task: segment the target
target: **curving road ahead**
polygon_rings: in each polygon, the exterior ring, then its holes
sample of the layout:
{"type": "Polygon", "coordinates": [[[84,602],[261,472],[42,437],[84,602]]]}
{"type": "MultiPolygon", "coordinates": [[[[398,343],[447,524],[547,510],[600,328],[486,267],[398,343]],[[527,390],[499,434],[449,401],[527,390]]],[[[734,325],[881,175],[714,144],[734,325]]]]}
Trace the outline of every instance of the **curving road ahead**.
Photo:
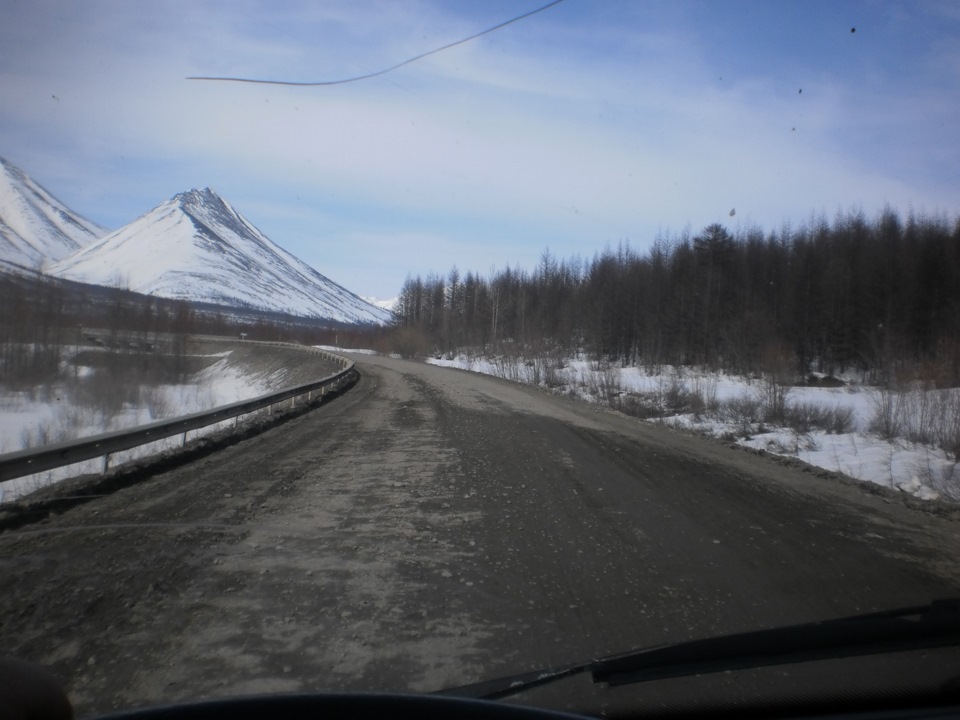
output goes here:
{"type": "Polygon", "coordinates": [[[960,520],[918,510],[890,497],[739,450],[494,379],[411,362],[356,356],[362,378],[355,388],[336,401],[228,449],[25,528],[0,534],[0,648],[46,665],[65,678],[79,714],[192,698],[263,692],[314,690],[429,690],[666,642],[928,602],[932,598],[960,594],[960,520]]]}

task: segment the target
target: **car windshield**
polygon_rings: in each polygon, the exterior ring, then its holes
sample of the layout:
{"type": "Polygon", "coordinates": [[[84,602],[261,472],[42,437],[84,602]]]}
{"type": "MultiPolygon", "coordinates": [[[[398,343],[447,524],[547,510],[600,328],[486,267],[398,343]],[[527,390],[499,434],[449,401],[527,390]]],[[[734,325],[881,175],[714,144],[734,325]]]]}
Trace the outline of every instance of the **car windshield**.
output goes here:
{"type": "Polygon", "coordinates": [[[349,0],[86,2],[0,0],[0,647],[5,655],[45,667],[61,680],[78,715],[258,693],[349,692],[430,693],[575,666],[585,671],[507,701],[595,713],[610,707],[660,709],[851,692],[876,695],[947,688],[958,657],[952,647],[796,660],[617,688],[591,661],[633,650],[931,604],[960,593],[960,8],[938,0],[758,2],[742,0],[349,0]]]}

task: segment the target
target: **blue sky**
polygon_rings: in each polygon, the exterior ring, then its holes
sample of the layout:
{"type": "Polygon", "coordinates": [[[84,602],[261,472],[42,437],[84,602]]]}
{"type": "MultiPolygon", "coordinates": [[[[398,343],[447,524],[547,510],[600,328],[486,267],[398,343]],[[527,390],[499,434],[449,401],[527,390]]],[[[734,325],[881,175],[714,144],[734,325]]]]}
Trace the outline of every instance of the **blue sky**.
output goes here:
{"type": "Polygon", "coordinates": [[[224,75],[302,81],[329,80],[375,71],[537,8],[546,0],[130,1],[0,0],[0,155],[18,165],[70,207],[113,230],[184,189],[212,186],[270,238],[356,293],[386,297],[396,294],[408,274],[535,265],[544,247],[563,257],[592,254],[624,240],[638,247],[719,221],[734,230],[756,225],[767,231],[857,207],[871,217],[882,208],[960,215],[960,4],[950,1],[722,1],[569,0],[529,18],[371,80],[329,87],[294,87],[189,81],[187,75],[224,75]]]}

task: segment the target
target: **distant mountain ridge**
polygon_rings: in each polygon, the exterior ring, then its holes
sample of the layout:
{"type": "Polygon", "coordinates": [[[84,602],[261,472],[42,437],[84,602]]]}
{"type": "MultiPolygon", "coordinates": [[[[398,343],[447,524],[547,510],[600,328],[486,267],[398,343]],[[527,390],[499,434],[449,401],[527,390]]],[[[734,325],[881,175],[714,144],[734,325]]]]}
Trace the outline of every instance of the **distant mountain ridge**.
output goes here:
{"type": "Polygon", "coordinates": [[[7,160],[0,159],[0,266],[24,267],[65,279],[102,286],[115,286],[159,297],[352,324],[384,324],[393,321],[393,312],[367,302],[276,245],[211,188],[180,193],[122,228],[111,233],[73,212],[7,160]]]}
{"type": "Polygon", "coordinates": [[[107,230],[75,213],[9,161],[0,157],[0,260],[33,269],[42,269],[49,263],[60,259],[107,234],[107,230]]]}

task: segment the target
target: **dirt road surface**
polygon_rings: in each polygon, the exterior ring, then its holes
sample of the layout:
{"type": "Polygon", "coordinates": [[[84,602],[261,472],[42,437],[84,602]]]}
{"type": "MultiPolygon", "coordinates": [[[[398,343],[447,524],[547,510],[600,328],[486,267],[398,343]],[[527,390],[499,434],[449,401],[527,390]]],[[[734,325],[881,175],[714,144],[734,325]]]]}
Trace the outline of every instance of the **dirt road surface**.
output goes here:
{"type": "Polygon", "coordinates": [[[895,499],[739,450],[495,379],[399,360],[357,356],[362,380],[344,396],[290,422],[197,461],[36,523],[0,534],[0,642],[1,652],[44,664],[64,679],[80,716],[187,699],[265,692],[332,690],[425,691],[661,643],[908,605],[960,593],[960,519],[917,510],[895,499]]]}

